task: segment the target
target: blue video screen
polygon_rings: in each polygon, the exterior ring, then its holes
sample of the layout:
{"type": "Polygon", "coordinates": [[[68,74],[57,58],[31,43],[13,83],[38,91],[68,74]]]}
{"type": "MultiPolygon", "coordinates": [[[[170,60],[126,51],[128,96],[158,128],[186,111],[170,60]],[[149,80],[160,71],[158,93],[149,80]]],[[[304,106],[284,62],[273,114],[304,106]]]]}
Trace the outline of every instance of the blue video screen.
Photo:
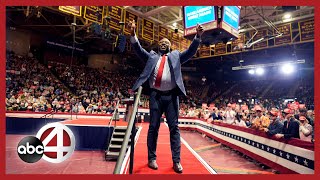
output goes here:
{"type": "Polygon", "coordinates": [[[239,25],[240,9],[239,7],[235,6],[224,6],[223,13],[223,21],[227,23],[229,25],[236,30],[238,30],[239,25]]]}
{"type": "Polygon", "coordinates": [[[216,19],[215,15],[214,6],[185,6],[184,9],[184,18],[185,28],[190,28],[195,26],[199,23],[200,24],[205,24],[209,22],[215,21],[216,19]]]}

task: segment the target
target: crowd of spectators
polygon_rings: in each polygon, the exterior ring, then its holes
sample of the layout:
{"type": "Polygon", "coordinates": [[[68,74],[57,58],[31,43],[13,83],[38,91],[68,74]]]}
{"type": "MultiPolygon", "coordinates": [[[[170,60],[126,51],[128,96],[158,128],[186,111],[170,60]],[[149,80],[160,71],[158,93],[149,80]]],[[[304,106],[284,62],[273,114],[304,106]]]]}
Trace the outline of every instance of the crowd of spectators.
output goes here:
{"type": "Polygon", "coordinates": [[[254,129],[258,131],[264,132],[270,137],[290,139],[291,138],[297,138],[305,141],[314,142],[314,118],[315,118],[313,110],[308,110],[304,107],[296,109],[288,108],[283,109],[283,110],[272,107],[268,109],[264,107],[260,104],[255,104],[253,108],[250,109],[246,103],[238,104],[237,103],[231,104],[229,103],[225,106],[216,107],[214,104],[210,104],[210,106],[204,103],[201,108],[192,107],[188,109],[184,104],[180,108],[179,115],[183,117],[193,117],[205,119],[208,123],[217,122],[221,122],[237,126],[254,129]]]}
{"type": "Polygon", "coordinates": [[[112,113],[118,99],[128,96],[128,83],[124,83],[132,76],[124,77],[120,76],[120,72],[113,73],[103,72],[81,66],[77,66],[70,68],[64,64],[57,64],[47,67],[38,62],[35,58],[18,56],[11,53],[7,53],[6,80],[6,110],[11,111],[21,111],[48,112],[52,111],[59,112],[68,112],[72,111],[76,113],[112,113]],[[55,73],[61,73],[58,79],[55,75],[55,73]]]}
{"type": "MultiPolygon", "coordinates": [[[[49,62],[49,66],[45,66],[38,62],[35,58],[18,56],[11,53],[7,53],[6,80],[7,85],[6,90],[6,109],[9,111],[45,111],[68,112],[72,111],[76,113],[112,113],[116,104],[117,100],[130,97],[130,90],[132,85],[139,75],[139,70],[130,67],[126,67],[118,71],[108,71],[104,69],[96,69],[81,65],[75,65],[71,66],[66,64],[55,62],[49,62]]],[[[291,87],[292,82],[288,83],[284,82],[258,81],[250,81],[230,82],[226,81],[205,83],[199,80],[198,82],[192,81],[185,81],[187,93],[187,97],[181,97],[180,102],[180,115],[191,117],[202,117],[206,114],[200,110],[203,103],[214,103],[218,110],[226,111],[227,105],[236,103],[241,104],[246,103],[250,109],[258,103],[268,111],[272,108],[285,109],[287,104],[282,97],[286,97],[291,87]],[[206,93],[203,89],[208,88],[206,93]]],[[[306,81],[301,81],[297,86],[295,97],[309,109],[313,109],[313,89],[313,84],[306,81]]],[[[149,107],[148,97],[142,95],[141,100],[141,106],[147,108],[149,107]]]]}
{"type": "Polygon", "coordinates": [[[28,57],[17,56],[12,53],[7,53],[6,76],[6,109],[10,111],[35,111],[35,112],[51,110],[53,101],[58,104],[61,109],[68,110],[70,107],[68,100],[71,96],[70,92],[66,91],[61,83],[42,65],[34,58],[28,57]]]}

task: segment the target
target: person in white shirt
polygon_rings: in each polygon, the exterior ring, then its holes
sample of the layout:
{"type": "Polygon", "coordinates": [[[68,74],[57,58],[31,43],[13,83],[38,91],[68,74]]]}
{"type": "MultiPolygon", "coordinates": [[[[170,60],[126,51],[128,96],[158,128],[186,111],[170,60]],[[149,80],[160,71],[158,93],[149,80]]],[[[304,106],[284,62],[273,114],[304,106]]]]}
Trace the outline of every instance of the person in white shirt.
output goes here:
{"type": "Polygon", "coordinates": [[[313,131],[313,130],[312,126],[308,123],[308,121],[305,116],[301,116],[299,117],[300,123],[299,131],[300,137],[300,139],[306,141],[311,142],[312,137],[311,135],[313,131]]]}
{"type": "Polygon", "coordinates": [[[232,110],[231,105],[232,104],[228,104],[226,111],[224,114],[225,119],[224,122],[228,124],[232,124],[235,123],[235,115],[236,115],[235,111],[232,110]]]}
{"type": "Polygon", "coordinates": [[[247,127],[246,123],[244,119],[244,114],[240,112],[239,111],[240,115],[239,114],[238,119],[235,120],[235,124],[236,126],[247,127]]]}

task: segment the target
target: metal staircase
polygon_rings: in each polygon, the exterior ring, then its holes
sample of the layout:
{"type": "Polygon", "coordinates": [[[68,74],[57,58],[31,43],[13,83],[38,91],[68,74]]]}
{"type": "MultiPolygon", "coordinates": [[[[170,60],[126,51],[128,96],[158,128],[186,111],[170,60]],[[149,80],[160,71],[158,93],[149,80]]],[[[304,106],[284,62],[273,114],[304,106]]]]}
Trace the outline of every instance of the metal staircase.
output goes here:
{"type": "MultiPolygon", "coordinates": [[[[111,138],[110,143],[106,152],[105,156],[106,160],[108,160],[117,159],[119,155],[122,144],[124,140],[125,133],[127,129],[127,126],[118,126],[114,127],[113,133],[111,138]]],[[[127,147],[129,147],[131,140],[130,142],[130,138],[127,147]]]]}

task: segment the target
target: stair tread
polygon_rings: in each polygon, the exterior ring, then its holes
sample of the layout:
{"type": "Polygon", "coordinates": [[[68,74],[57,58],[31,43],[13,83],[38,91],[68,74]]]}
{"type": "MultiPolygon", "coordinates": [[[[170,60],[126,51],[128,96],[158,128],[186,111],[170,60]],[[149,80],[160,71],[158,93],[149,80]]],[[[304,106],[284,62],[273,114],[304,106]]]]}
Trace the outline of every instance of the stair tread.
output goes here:
{"type": "MultiPolygon", "coordinates": [[[[112,138],[111,141],[123,141],[125,139],[123,138],[112,138]]],[[[128,140],[131,141],[131,139],[128,140]]]]}
{"type": "Polygon", "coordinates": [[[113,152],[109,151],[107,154],[107,155],[114,156],[119,156],[119,153],[121,152],[113,152]]]}
{"type": "Polygon", "coordinates": [[[125,135],[127,133],[121,132],[115,132],[112,134],[117,135],[125,135]]]}
{"type": "Polygon", "coordinates": [[[111,143],[110,148],[121,148],[121,145],[118,145],[112,144],[111,143]]]}
{"type": "Polygon", "coordinates": [[[117,126],[116,125],[115,130],[118,129],[122,129],[120,130],[127,129],[127,126],[117,126]]]}

